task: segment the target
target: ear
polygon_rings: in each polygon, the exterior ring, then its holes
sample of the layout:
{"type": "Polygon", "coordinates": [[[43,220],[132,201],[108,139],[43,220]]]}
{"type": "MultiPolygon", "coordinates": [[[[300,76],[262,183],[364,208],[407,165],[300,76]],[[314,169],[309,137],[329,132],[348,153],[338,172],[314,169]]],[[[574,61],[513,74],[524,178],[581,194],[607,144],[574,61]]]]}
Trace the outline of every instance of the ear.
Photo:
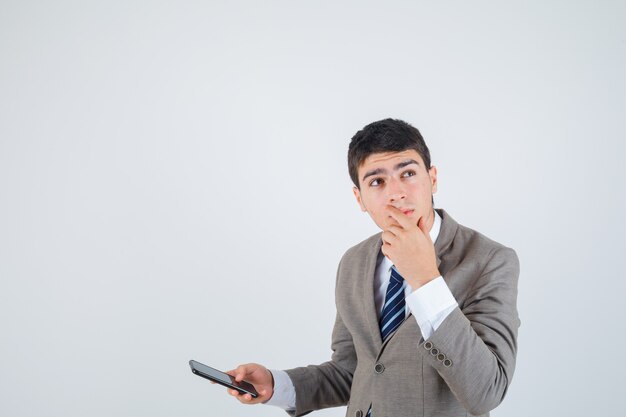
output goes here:
{"type": "Polygon", "coordinates": [[[429,170],[429,174],[431,183],[432,190],[432,194],[436,193],[437,189],[437,183],[438,185],[437,178],[437,169],[435,166],[431,166],[429,170]]]}
{"type": "Polygon", "coordinates": [[[355,185],[353,188],[353,192],[356,199],[360,207],[363,212],[366,212],[367,210],[362,201],[361,194],[360,196],[360,191],[355,185]]]}

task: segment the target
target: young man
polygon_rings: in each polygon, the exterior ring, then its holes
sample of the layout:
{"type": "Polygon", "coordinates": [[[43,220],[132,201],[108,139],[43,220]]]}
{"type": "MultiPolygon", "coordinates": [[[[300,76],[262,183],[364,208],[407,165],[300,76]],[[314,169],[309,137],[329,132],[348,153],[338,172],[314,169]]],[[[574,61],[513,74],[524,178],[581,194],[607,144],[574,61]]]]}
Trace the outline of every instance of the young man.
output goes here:
{"type": "Polygon", "coordinates": [[[433,195],[437,189],[437,169],[430,164],[430,153],[418,130],[403,121],[388,119],[369,124],[351,139],[348,156],[349,173],[354,183],[354,194],[362,210],[367,212],[382,231],[348,250],[339,264],[336,287],[337,316],[332,336],[332,359],[324,364],[281,371],[270,371],[258,364],[242,365],[230,372],[237,379],[252,382],[260,394],[257,400],[230,390],[243,404],[266,403],[282,406],[291,416],[299,416],[320,408],[348,405],[347,416],[361,417],[456,416],[485,416],[502,401],[513,376],[516,355],[519,320],[516,305],[519,264],[515,252],[456,222],[443,210],[433,208],[433,195]]]}

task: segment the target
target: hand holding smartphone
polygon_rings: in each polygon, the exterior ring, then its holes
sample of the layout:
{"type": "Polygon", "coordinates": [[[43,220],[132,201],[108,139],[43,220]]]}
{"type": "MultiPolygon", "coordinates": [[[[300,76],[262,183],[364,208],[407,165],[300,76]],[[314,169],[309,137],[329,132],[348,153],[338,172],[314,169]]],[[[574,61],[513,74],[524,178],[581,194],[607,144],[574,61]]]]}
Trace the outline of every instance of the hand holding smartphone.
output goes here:
{"type": "Polygon", "coordinates": [[[241,394],[250,394],[253,398],[257,398],[259,395],[253,385],[245,381],[237,382],[235,378],[223,372],[203,364],[194,360],[190,360],[189,364],[193,373],[197,375],[229,388],[236,390],[241,394]]]}

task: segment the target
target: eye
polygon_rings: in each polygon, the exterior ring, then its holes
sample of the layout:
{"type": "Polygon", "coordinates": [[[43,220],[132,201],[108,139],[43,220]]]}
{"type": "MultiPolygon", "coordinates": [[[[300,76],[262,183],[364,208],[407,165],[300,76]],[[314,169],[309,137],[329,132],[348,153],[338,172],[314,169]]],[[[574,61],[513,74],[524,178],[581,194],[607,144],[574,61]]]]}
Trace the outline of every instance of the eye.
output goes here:
{"type": "Polygon", "coordinates": [[[416,172],[413,170],[408,170],[402,173],[402,177],[406,178],[407,177],[411,177],[416,175],[416,172]]]}
{"type": "Polygon", "coordinates": [[[384,180],[381,178],[374,178],[369,184],[370,186],[375,187],[376,187],[384,183],[384,180]]]}

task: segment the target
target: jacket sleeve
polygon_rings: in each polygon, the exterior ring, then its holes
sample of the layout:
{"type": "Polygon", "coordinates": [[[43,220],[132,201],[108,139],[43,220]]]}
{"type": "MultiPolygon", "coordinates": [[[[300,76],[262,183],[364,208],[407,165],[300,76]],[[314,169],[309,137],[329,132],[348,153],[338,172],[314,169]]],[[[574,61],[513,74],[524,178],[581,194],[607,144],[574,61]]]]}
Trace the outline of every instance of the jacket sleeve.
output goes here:
{"type": "Polygon", "coordinates": [[[314,410],[345,405],[348,403],[353,375],[356,368],[356,354],[351,335],[343,323],[339,313],[337,313],[332,335],[332,346],[333,353],[330,361],[317,365],[312,365],[286,370],[294,385],[296,392],[296,410],[287,412],[293,416],[301,416],[309,413],[314,410]]]}
{"type": "Polygon", "coordinates": [[[445,381],[458,400],[471,414],[478,415],[484,414],[495,408],[503,400],[514,372],[517,348],[517,333],[520,323],[516,306],[519,271],[519,262],[514,250],[502,247],[493,252],[462,306],[455,308],[428,340],[419,346],[425,362],[433,366],[445,381]]]}

